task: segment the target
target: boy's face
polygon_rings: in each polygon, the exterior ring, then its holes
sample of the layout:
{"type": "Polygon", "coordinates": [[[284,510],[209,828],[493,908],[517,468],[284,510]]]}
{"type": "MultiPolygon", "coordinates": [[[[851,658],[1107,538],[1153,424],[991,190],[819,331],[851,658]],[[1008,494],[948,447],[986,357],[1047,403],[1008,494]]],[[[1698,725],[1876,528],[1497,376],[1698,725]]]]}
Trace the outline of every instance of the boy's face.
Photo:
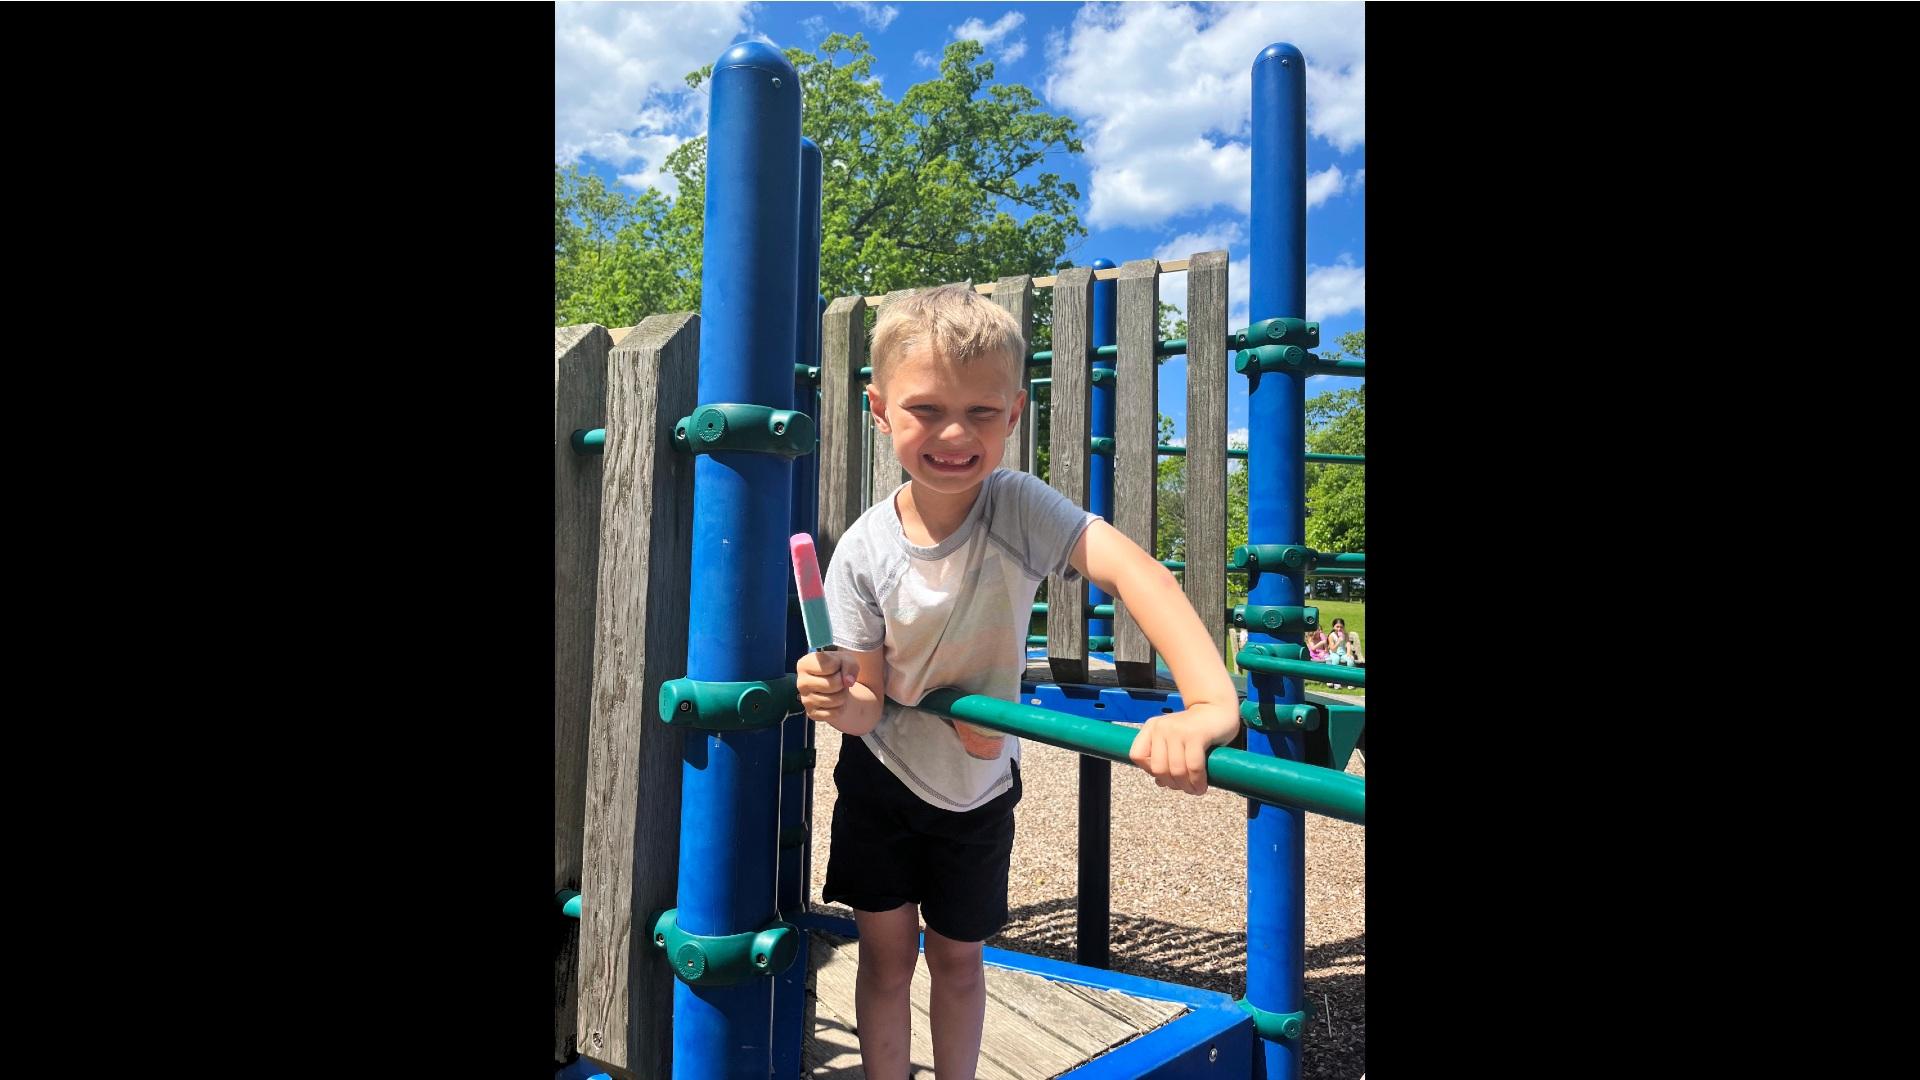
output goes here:
{"type": "Polygon", "coordinates": [[[1001,355],[977,356],[964,363],[952,362],[924,343],[909,350],[894,362],[884,385],[871,387],[869,394],[876,425],[893,439],[896,456],[914,481],[941,494],[960,495],[974,490],[1003,460],[1006,440],[1023,411],[1027,396],[1012,377],[1011,358],[1001,355]]]}

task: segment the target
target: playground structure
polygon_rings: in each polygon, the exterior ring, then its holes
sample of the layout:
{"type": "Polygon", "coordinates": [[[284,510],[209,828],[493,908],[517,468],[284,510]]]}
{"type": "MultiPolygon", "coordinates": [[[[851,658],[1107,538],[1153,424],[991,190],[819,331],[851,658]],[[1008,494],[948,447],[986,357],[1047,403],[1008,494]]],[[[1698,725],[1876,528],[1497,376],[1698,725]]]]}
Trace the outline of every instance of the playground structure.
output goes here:
{"type": "MultiPolygon", "coordinates": [[[[796,706],[792,670],[806,643],[787,573],[787,536],[813,532],[824,563],[860,512],[906,479],[888,441],[862,419],[867,309],[906,296],[819,298],[820,151],[800,136],[800,82],[777,49],[743,42],[721,56],[711,82],[702,312],[651,316],[627,331],[580,325],[556,331],[555,449],[556,851],[557,928],[555,1061],[570,1076],[711,1078],[803,1074],[812,932],[851,936],[851,924],[806,913],[812,722],[796,706]]],[[[1304,701],[1303,677],[1365,686],[1365,671],[1307,662],[1299,637],[1318,623],[1302,587],[1307,573],[1364,573],[1363,555],[1315,552],[1304,545],[1304,462],[1357,458],[1305,454],[1304,381],[1315,372],[1365,376],[1362,363],[1317,359],[1318,325],[1305,322],[1305,65],[1297,48],[1275,43],[1258,53],[1254,72],[1251,327],[1228,331],[1227,252],[1066,269],[1050,279],[1013,276],[982,286],[1030,332],[1036,288],[1054,289],[1051,344],[1029,355],[1030,385],[1050,385],[1050,483],[1153,551],[1158,458],[1186,453],[1188,560],[1171,564],[1207,628],[1225,648],[1229,627],[1246,630],[1246,749],[1216,748],[1207,760],[1210,784],[1248,796],[1247,987],[1242,999],[1107,973],[1109,761],[1125,762],[1133,724],[1183,707],[1130,614],[1084,580],[1050,579],[1044,604],[1046,669],[1023,680],[1020,703],[940,691],[919,704],[958,719],[1082,752],[1077,964],[989,951],[989,963],[1186,1005],[1187,1013],[1072,1070],[1069,1076],[1175,1076],[1203,1071],[1294,1080],[1303,1020],[1304,812],[1364,823],[1364,781],[1341,772],[1365,724],[1362,709],[1304,701]],[[1227,387],[1235,372],[1250,382],[1248,544],[1226,551],[1227,387]],[[1159,446],[1156,356],[1188,356],[1187,448],[1159,446]],[[1157,339],[1159,274],[1187,272],[1189,339],[1157,339]],[[1247,603],[1227,606],[1227,574],[1247,574],[1247,603]]],[[[1009,438],[1004,468],[1032,469],[1037,425],[1032,407],[1009,438]]]]}

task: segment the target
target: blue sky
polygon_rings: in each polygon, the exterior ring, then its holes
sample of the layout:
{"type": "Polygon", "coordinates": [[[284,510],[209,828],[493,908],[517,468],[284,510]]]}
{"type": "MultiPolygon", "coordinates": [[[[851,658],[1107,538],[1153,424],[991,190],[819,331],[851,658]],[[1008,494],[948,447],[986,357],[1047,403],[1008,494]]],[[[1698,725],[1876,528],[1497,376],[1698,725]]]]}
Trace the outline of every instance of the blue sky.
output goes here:
{"type": "MultiPolygon", "coordinates": [[[[718,58],[736,40],[756,39],[812,51],[829,32],[863,33],[875,58],[874,72],[890,100],[937,74],[935,63],[947,43],[964,37],[979,40],[995,66],[996,82],[1025,84],[1052,110],[1077,120],[1086,152],[1052,159],[1047,167],[1079,185],[1081,218],[1090,235],[1062,256],[1084,266],[1096,259],[1184,258],[1197,251],[1225,248],[1230,252],[1230,326],[1247,326],[1250,70],[1257,51],[1273,41],[1294,43],[1308,59],[1308,318],[1322,322],[1323,352],[1343,333],[1365,326],[1365,40],[1363,3],[922,3],[894,0],[883,3],[809,2],[785,3],[557,3],[555,10],[555,161],[576,164],[630,190],[659,185],[665,157],[679,143],[705,133],[706,94],[687,91],[682,76],[718,58]]],[[[1177,357],[1161,367],[1160,406],[1184,435],[1186,361],[1177,357]]],[[[1230,379],[1229,437],[1244,446],[1246,379],[1230,379]]],[[[1162,275],[1161,299],[1185,308],[1185,273],[1162,275]]],[[[1308,395],[1360,386],[1360,380],[1318,375],[1308,382],[1308,395]]]]}

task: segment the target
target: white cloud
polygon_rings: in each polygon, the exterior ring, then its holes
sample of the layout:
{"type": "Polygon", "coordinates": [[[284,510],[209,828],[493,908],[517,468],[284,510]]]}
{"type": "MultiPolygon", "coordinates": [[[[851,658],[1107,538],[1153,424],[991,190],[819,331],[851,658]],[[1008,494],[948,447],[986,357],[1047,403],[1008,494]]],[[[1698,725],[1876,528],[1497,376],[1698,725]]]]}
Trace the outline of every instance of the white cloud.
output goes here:
{"type": "Polygon", "coordinates": [[[1346,152],[1364,144],[1364,5],[1359,3],[1245,3],[1201,7],[1169,3],[1088,4],[1079,11],[1044,88],[1049,102],[1082,120],[1092,177],[1087,222],[1091,227],[1150,226],[1183,212],[1221,206],[1245,213],[1251,177],[1249,137],[1252,63],[1258,49],[1273,41],[1291,42],[1306,56],[1308,131],[1346,152]]]}
{"type": "Polygon", "coordinates": [[[687,89],[684,75],[714,61],[747,30],[750,4],[743,2],[626,5],[564,2],[555,5],[555,161],[564,165],[589,156],[613,166],[625,182],[661,185],[665,156],[681,143],[706,131],[707,92],[687,89]]]}
{"type": "Polygon", "coordinates": [[[1027,50],[1027,39],[1023,36],[1009,40],[1009,36],[1025,22],[1023,13],[1010,11],[990,25],[977,18],[970,19],[953,30],[953,40],[976,40],[1001,63],[1010,63],[1024,56],[1027,50]],[[1005,45],[996,49],[1004,41],[1005,45]]]}
{"type": "Polygon", "coordinates": [[[858,11],[866,25],[882,30],[886,29],[899,13],[898,9],[892,5],[856,0],[836,0],[834,7],[838,9],[852,9],[858,11]]]}
{"type": "Polygon", "coordinates": [[[1246,448],[1249,444],[1250,429],[1244,426],[1228,431],[1227,443],[1230,448],[1246,448]]]}
{"type": "Polygon", "coordinates": [[[1325,202],[1334,195],[1343,193],[1347,187],[1347,179],[1336,164],[1322,172],[1309,175],[1306,184],[1305,196],[1307,208],[1311,209],[1325,202]]]}
{"type": "Polygon", "coordinates": [[[1025,22],[1024,14],[1017,12],[1008,12],[992,24],[988,24],[977,18],[970,19],[953,30],[953,40],[975,39],[984,47],[990,48],[1025,22]]]}
{"type": "Polygon", "coordinates": [[[1342,255],[1333,266],[1309,266],[1306,290],[1306,318],[1315,321],[1329,320],[1351,312],[1365,310],[1365,267],[1353,265],[1351,256],[1342,255]]]}
{"type": "Polygon", "coordinates": [[[917,50],[913,56],[915,63],[923,68],[932,68],[937,65],[939,58],[926,50],[917,50]]]}
{"type": "Polygon", "coordinates": [[[817,42],[828,35],[828,27],[825,19],[819,16],[810,16],[802,20],[802,24],[811,39],[817,42]]]}

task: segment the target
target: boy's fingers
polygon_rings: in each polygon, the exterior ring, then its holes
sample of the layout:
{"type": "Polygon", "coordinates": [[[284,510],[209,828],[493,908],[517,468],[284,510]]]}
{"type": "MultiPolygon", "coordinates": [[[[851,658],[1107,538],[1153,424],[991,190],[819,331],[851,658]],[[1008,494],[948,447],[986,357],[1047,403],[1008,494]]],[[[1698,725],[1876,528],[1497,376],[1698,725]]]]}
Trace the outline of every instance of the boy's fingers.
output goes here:
{"type": "Polygon", "coordinates": [[[1205,760],[1208,749],[1203,742],[1197,739],[1187,744],[1187,760],[1190,789],[1196,795],[1204,794],[1208,785],[1205,760]]]}

